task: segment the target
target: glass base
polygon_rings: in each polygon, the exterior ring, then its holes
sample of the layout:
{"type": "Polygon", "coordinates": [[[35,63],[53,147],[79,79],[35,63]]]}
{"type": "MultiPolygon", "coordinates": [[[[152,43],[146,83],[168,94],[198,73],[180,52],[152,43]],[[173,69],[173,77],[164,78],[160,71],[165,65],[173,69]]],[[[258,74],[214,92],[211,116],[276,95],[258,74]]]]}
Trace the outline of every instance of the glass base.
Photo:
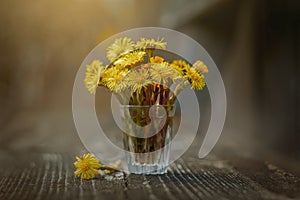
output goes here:
{"type": "Polygon", "coordinates": [[[170,146],[166,144],[165,148],[158,150],[155,152],[143,154],[135,154],[131,152],[127,152],[128,171],[131,173],[138,174],[163,174],[167,173],[168,166],[169,162],[170,146]]]}
{"type": "Polygon", "coordinates": [[[153,174],[151,175],[159,174],[163,174],[167,173],[168,166],[161,165],[157,164],[146,164],[134,163],[130,163],[128,167],[130,173],[137,174],[153,174]]]}

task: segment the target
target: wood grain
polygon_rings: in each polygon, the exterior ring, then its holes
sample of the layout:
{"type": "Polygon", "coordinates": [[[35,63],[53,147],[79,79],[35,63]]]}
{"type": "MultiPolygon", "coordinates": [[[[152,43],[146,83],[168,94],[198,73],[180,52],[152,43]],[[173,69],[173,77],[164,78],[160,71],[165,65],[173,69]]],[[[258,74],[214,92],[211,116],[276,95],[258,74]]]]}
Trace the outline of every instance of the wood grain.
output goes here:
{"type": "Polygon", "coordinates": [[[73,176],[73,166],[74,154],[48,153],[40,153],[0,152],[0,167],[1,171],[0,180],[0,199],[44,199],[146,199],[258,199],[300,199],[300,178],[270,163],[256,162],[250,160],[234,161],[225,161],[220,160],[214,161],[200,160],[196,158],[184,157],[171,165],[167,174],[155,176],[151,175],[141,175],[127,174],[120,172],[110,175],[100,176],[91,180],[81,180],[73,176]]]}

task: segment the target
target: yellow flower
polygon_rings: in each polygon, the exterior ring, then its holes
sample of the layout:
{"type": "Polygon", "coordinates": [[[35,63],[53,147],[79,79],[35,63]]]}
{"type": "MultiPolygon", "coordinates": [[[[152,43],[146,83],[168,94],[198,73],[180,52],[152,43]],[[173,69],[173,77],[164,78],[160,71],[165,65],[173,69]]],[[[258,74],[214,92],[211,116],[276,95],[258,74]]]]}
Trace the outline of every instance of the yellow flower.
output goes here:
{"type": "Polygon", "coordinates": [[[98,86],[100,80],[100,76],[101,72],[106,68],[103,66],[102,67],[102,62],[98,60],[94,60],[90,65],[88,65],[87,64],[85,77],[84,82],[85,86],[91,94],[95,94],[96,90],[97,85],[98,86]]]}
{"type": "Polygon", "coordinates": [[[103,72],[102,81],[105,86],[111,91],[114,91],[119,92],[124,89],[126,85],[122,84],[122,81],[121,81],[123,78],[128,72],[128,70],[126,69],[120,69],[115,66],[109,68],[104,71],[103,72]],[[118,86],[117,88],[115,87],[118,86]]]}
{"type": "Polygon", "coordinates": [[[157,40],[145,38],[141,38],[138,42],[137,41],[135,47],[139,49],[153,48],[166,49],[166,47],[167,43],[163,41],[163,38],[161,39],[158,38],[157,40]]]}
{"type": "Polygon", "coordinates": [[[75,165],[76,169],[74,173],[77,177],[79,177],[83,179],[90,179],[98,175],[98,170],[100,167],[101,166],[99,160],[92,154],[88,153],[86,154],[85,154],[81,157],[76,157],[76,160],[78,160],[74,162],[74,167],[75,165]]]}
{"type": "Polygon", "coordinates": [[[156,82],[164,84],[171,83],[176,80],[182,77],[179,72],[178,72],[170,67],[167,63],[160,63],[156,64],[152,64],[151,68],[150,69],[150,77],[156,82]]]}
{"type": "Polygon", "coordinates": [[[190,68],[190,70],[188,70],[186,74],[186,78],[188,79],[191,84],[191,88],[193,89],[202,90],[204,88],[205,84],[204,76],[198,73],[198,71],[194,68],[190,68]]]}
{"type": "Polygon", "coordinates": [[[129,52],[133,50],[134,50],[134,44],[131,38],[125,37],[123,38],[119,38],[115,40],[113,44],[110,45],[107,49],[107,53],[106,55],[108,59],[112,62],[120,56],[129,52]]]}
{"type": "Polygon", "coordinates": [[[114,64],[123,67],[132,67],[137,65],[143,62],[144,61],[144,57],[146,53],[147,52],[141,51],[135,51],[126,54],[120,58],[115,61],[114,64]]]}
{"type": "Polygon", "coordinates": [[[148,85],[153,83],[150,79],[149,81],[149,76],[147,70],[144,70],[140,69],[138,70],[130,71],[126,77],[124,78],[124,82],[127,86],[131,87],[133,92],[137,92],[136,91],[140,93],[143,87],[144,88],[148,86],[148,85]]]}
{"type": "Polygon", "coordinates": [[[193,67],[197,69],[201,75],[202,74],[208,73],[208,69],[207,66],[201,61],[200,60],[196,61],[193,65],[193,67]]]}
{"type": "Polygon", "coordinates": [[[150,63],[163,63],[164,62],[164,58],[163,58],[159,56],[155,56],[150,58],[150,63]]]}
{"type": "Polygon", "coordinates": [[[184,75],[191,67],[190,65],[183,60],[174,60],[171,64],[170,66],[174,69],[178,71],[180,74],[184,75]]]}

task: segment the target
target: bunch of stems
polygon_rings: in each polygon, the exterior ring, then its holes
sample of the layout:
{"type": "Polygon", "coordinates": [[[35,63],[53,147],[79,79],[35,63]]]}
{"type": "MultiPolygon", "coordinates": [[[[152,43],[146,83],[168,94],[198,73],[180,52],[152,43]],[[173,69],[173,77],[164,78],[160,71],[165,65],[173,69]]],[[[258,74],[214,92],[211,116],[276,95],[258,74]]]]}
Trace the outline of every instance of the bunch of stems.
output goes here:
{"type": "Polygon", "coordinates": [[[144,131],[141,133],[136,133],[136,137],[131,134],[125,132],[123,139],[125,150],[136,153],[147,153],[156,151],[162,148],[168,144],[168,140],[171,135],[167,138],[167,134],[171,134],[172,122],[173,117],[168,115],[173,107],[170,97],[171,92],[170,89],[159,84],[151,84],[144,88],[142,88],[140,92],[134,92],[131,96],[129,102],[129,106],[125,110],[124,121],[125,129],[132,133],[134,133],[138,130],[134,130],[135,126],[133,126],[126,120],[132,120],[137,126],[142,127],[147,127],[143,129],[138,129],[144,131]],[[164,124],[162,125],[160,119],[153,118],[151,119],[149,115],[150,107],[153,105],[162,105],[165,109],[167,116],[164,124]],[[157,133],[152,136],[148,136],[153,132],[157,133]]]}

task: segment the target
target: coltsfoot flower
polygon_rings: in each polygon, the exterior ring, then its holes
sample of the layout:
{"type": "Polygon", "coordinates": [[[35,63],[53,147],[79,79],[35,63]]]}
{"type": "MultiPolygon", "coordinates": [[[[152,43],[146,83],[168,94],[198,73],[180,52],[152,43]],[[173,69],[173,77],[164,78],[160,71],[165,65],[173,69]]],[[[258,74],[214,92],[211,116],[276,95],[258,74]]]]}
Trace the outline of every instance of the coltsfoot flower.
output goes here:
{"type": "Polygon", "coordinates": [[[126,69],[122,69],[124,70],[117,68],[119,67],[114,66],[109,68],[103,72],[102,81],[104,86],[106,86],[110,91],[114,91],[116,86],[118,86],[117,90],[115,91],[118,92],[122,90],[125,89],[126,85],[122,84],[120,84],[123,78],[128,72],[128,70],[126,69]]]}
{"type": "Polygon", "coordinates": [[[147,86],[153,83],[149,77],[148,71],[146,70],[138,69],[140,70],[134,70],[129,72],[128,74],[124,79],[125,84],[132,89],[132,92],[136,92],[136,91],[140,93],[141,90],[147,86]]]}
{"type": "Polygon", "coordinates": [[[188,70],[192,67],[190,65],[183,60],[174,60],[171,64],[170,66],[174,69],[178,71],[180,74],[185,75],[187,71],[190,71],[188,70]]]}
{"type": "Polygon", "coordinates": [[[152,64],[151,68],[150,69],[150,77],[156,82],[164,84],[164,85],[168,83],[172,83],[182,77],[179,72],[178,72],[170,67],[167,63],[158,63],[156,64],[152,64]]]}
{"type": "Polygon", "coordinates": [[[98,60],[94,60],[90,65],[87,65],[86,70],[86,72],[84,82],[85,86],[91,94],[95,94],[97,86],[99,85],[100,77],[101,73],[105,68],[106,67],[101,64],[103,64],[102,62],[98,60]]]}
{"type": "Polygon", "coordinates": [[[163,63],[164,62],[164,58],[163,58],[159,56],[155,56],[150,58],[150,63],[153,63],[151,64],[156,63],[163,63]]]}
{"type": "Polygon", "coordinates": [[[207,66],[201,61],[200,60],[196,61],[193,65],[193,67],[197,69],[199,72],[199,73],[204,74],[208,73],[208,69],[207,66]]]}
{"type": "Polygon", "coordinates": [[[123,55],[133,50],[134,50],[134,43],[131,38],[125,37],[123,38],[119,38],[115,40],[113,44],[110,45],[107,49],[107,53],[106,55],[108,59],[112,62],[116,59],[122,55],[123,55]]]}
{"type": "Polygon", "coordinates": [[[86,154],[85,154],[81,157],[76,157],[76,161],[74,163],[75,169],[76,167],[75,173],[74,171],[75,176],[79,177],[83,179],[90,179],[98,175],[98,170],[99,170],[101,166],[99,161],[93,154],[89,153],[88,153],[86,154]]]}
{"type": "Polygon", "coordinates": [[[166,49],[166,47],[167,43],[163,41],[163,38],[161,39],[158,38],[157,40],[145,38],[141,38],[138,42],[137,40],[135,47],[139,49],[154,48],[162,49],[166,49]]]}
{"type": "Polygon", "coordinates": [[[141,51],[135,51],[126,54],[120,58],[115,61],[114,64],[123,67],[133,67],[143,62],[144,61],[144,57],[146,53],[147,52],[141,51]]]}
{"type": "Polygon", "coordinates": [[[186,76],[186,77],[189,81],[191,85],[191,87],[192,89],[201,90],[204,88],[205,84],[204,76],[198,72],[195,68],[191,68],[187,71],[186,76]]]}

